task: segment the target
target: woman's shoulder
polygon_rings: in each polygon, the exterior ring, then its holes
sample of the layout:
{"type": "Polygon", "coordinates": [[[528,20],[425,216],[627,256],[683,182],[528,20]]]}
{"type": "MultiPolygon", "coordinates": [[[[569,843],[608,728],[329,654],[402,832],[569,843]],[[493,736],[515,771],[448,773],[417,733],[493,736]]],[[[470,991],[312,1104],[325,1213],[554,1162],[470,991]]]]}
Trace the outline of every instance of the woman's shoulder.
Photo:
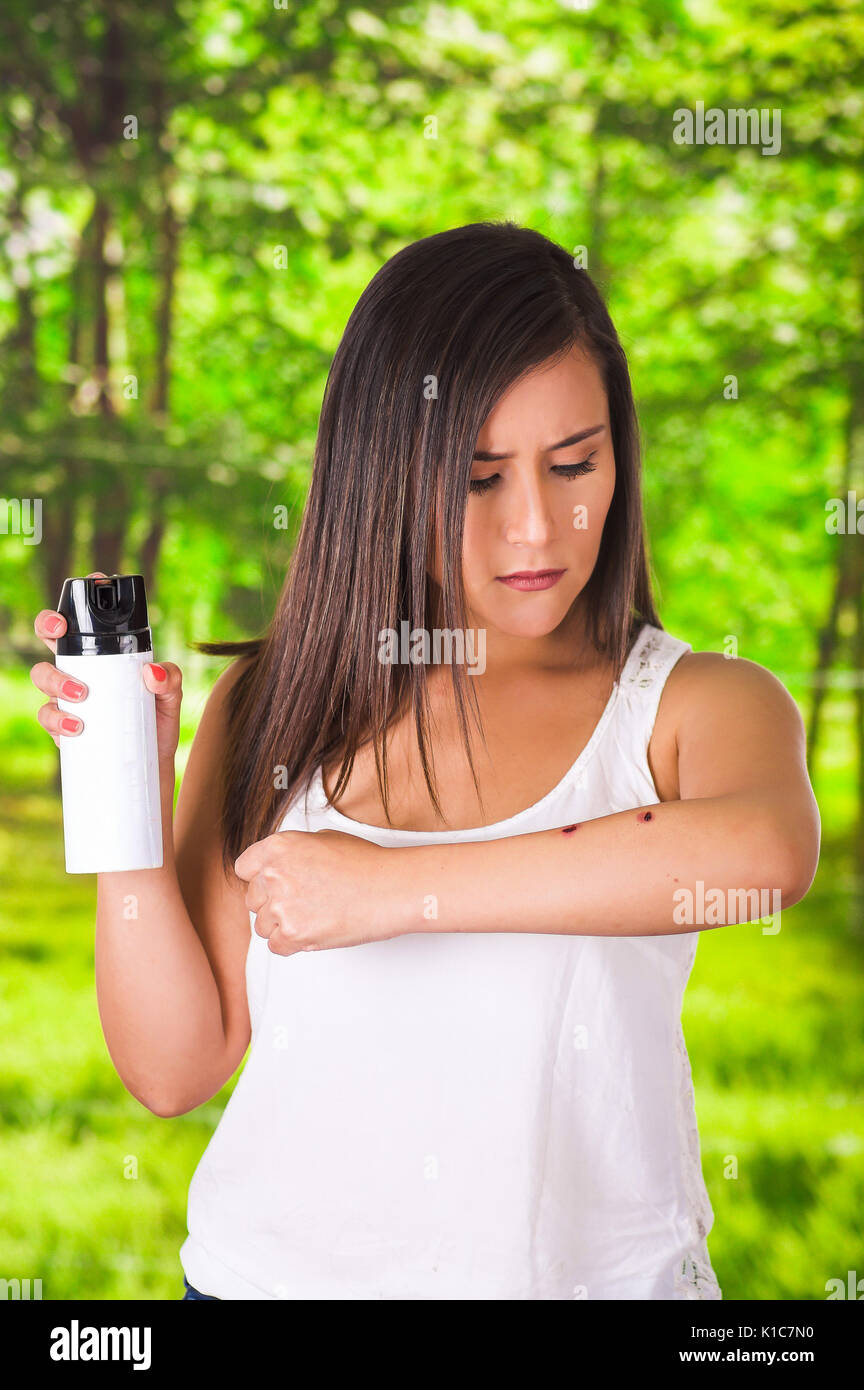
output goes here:
{"type": "Polygon", "coordinates": [[[769,669],[750,659],[718,652],[693,650],[688,643],[667,672],[653,726],[651,744],[653,760],[665,781],[656,781],[663,800],[680,797],[681,759],[686,757],[690,776],[695,766],[710,765],[713,776],[734,776],[734,769],[744,764],[752,768],[762,759],[788,758],[790,749],[796,749],[803,760],[804,732],[800,709],[783,684],[769,669]]]}
{"type": "Polygon", "coordinates": [[[756,715],[761,719],[773,713],[800,717],[796,703],[784,685],[767,667],[745,657],[722,652],[693,650],[689,643],[672,666],[665,685],[663,703],[667,717],[692,713],[709,715],[718,712],[740,718],[756,715]]]}

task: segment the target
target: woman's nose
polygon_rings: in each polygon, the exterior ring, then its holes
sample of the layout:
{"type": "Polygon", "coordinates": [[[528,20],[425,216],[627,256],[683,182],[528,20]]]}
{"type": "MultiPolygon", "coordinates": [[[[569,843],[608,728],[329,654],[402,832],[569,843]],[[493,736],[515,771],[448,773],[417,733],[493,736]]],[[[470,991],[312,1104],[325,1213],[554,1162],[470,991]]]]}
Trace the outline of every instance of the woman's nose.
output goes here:
{"type": "Polygon", "coordinates": [[[552,537],[553,521],[544,490],[535,480],[514,489],[510,508],[505,524],[505,539],[509,544],[538,547],[547,544],[552,537]]]}

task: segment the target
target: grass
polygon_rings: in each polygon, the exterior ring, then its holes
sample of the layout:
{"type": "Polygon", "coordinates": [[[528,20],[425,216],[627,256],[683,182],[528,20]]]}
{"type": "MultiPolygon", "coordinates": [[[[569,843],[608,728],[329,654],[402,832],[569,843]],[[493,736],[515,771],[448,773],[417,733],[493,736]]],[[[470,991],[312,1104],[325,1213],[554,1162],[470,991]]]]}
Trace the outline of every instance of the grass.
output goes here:
{"type": "MultiPolygon", "coordinates": [[[[41,698],[18,673],[0,677],[0,748],[5,786],[0,818],[0,869],[5,889],[0,910],[2,1066],[0,1077],[0,1278],[41,1279],[44,1299],[178,1299],[183,1292],[178,1250],[184,1240],[188,1183],[237,1079],[190,1116],[157,1119],[128,1094],[114,1071],[101,1033],[93,974],[94,878],[64,874],[60,802],[51,787],[56,751],[33,717],[41,698]]],[[[693,1072],[705,1178],[716,1217],[708,1246],[725,1299],[824,1300],[828,1279],[864,1276],[860,1213],[864,1206],[864,1129],[862,1121],[864,1037],[863,932],[849,867],[849,762],[839,755],[845,728],[839,721],[828,729],[831,784],[821,801],[824,852],[818,876],[805,902],[783,913],[781,932],[766,936],[757,924],[703,932],[685,999],[684,1024],[693,1072]]],[[[185,699],[181,770],[204,693],[201,689],[185,699]]]]}

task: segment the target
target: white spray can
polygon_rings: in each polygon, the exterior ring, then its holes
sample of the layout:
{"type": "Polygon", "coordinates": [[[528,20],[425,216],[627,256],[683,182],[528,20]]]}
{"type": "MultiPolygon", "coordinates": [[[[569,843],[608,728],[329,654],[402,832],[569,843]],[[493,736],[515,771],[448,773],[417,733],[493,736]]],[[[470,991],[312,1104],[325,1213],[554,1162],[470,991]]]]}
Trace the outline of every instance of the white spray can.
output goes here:
{"type": "Polygon", "coordinates": [[[66,619],[66,632],[57,639],[55,667],[84,683],[89,691],[83,703],[58,698],[58,709],[81,716],[84,727],[79,735],[59,738],[66,869],[67,873],[101,873],[162,867],[163,859],[160,793],[154,694],[144,685],[143,668],[153,657],[144,582],[142,575],[115,575],[102,578],[66,578],[57,610],[66,619]]]}

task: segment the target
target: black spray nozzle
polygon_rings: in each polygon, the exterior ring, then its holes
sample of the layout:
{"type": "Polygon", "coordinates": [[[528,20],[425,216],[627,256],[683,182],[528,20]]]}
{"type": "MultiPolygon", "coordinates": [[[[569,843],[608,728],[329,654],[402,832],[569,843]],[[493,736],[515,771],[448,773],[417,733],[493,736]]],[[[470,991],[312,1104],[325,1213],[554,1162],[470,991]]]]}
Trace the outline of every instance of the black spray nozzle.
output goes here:
{"type": "Polygon", "coordinates": [[[143,650],[149,645],[149,624],[144,579],[140,574],[99,577],[67,578],[64,582],[57,610],[66,620],[66,632],[58,641],[57,653],[71,654],[84,648],[101,647],[106,650],[129,650],[133,646],[143,650]],[[136,639],[132,643],[121,640],[127,636],[136,639]],[[112,641],[105,639],[117,639],[119,646],[112,641]]]}

